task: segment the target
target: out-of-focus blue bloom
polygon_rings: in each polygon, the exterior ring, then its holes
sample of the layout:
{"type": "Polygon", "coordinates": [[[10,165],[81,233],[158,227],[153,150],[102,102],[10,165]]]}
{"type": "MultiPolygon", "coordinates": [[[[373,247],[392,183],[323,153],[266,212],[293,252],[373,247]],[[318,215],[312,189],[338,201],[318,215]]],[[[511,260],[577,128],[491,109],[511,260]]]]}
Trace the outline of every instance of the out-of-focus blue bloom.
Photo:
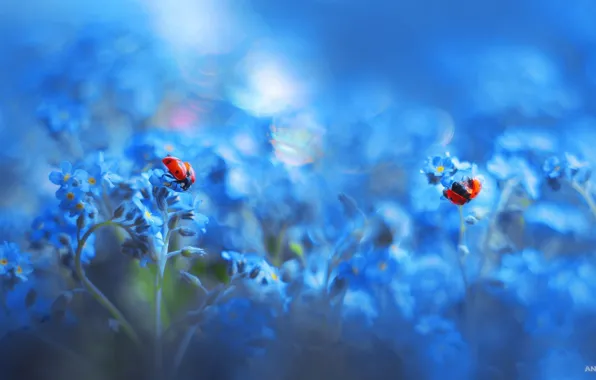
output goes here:
{"type": "Polygon", "coordinates": [[[539,374],[535,377],[546,380],[571,380],[580,379],[585,373],[586,361],[576,350],[572,350],[561,348],[556,348],[554,349],[549,349],[548,351],[537,364],[536,370],[539,374]]]}
{"type": "Polygon", "coordinates": [[[526,223],[530,224],[547,226],[553,230],[563,234],[572,233],[581,236],[587,233],[590,229],[590,225],[584,214],[578,208],[567,205],[554,203],[541,202],[530,206],[524,213],[524,218],[526,223]]]}
{"type": "Polygon", "coordinates": [[[547,159],[544,163],[542,168],[544,176],[546,176],[548,185],[554,190],[559,190],[561,186],[559,181],[564,175],[564,171],[563,166],[560,159],[556,156],[552,156],[547,159]]]}
{"type": "Polygon", "coordinates": [[[417,312],[423,313],[442,309],[459,299],[463,296],[463,289],[461,277],[458,273],[458,269],[452,266],[442,258],[436,255],[423,255],[413,258],[408,257],[404,258],[403,269],[399,276],[399,282],[409,284],[410,290],[412,295],[416,301],[416,308],[417,312]]]}
{"type": "Polygon", "coordinates": [[[476,64],[477,74],[470,78],[475,83],[472,101],[478,111],[493,113],[505,112],[511,109],[516,109],[523,114],[529,117],[540,115],[559,115],[565,110],[570,110],[578,107],[578,97],[563,81],[556,64],[551,58],[537,49],[516,46],[490,47],[484,52],[479,54],[476,64]]]}
{"type": "Polygon", "coordinates": [[[582,159],[575,155],[569,153],[565,153],[566,168],[566,173],[567,177],[575,181],[580,184],[583,184],[589,180],[591,175],[591,171],[590,164],[586,161],[582,159]]]}
{"type": "Polygon", "coordinates": [[[462,338],[460,333],[456,329],[454,323],[434,315],[433,316],[423,317],[415,327],[417,333],[427,338],[430,344],[426,351],[426,353],[432,361],[438,365],[444,365],[448,363],[452,360],[456,360],[462,353],[466,354],[466,345],[462,338]]]}
{"type": "Polygon", "coordinates": [[[260,303],[248,298],[235,297],[228,301],[213,308],[211,316],[206,323],[205,330],[209,335],[213,335],[219,343],[225,343],[228,348],[234,351],[238,351],[245,355],[252,356],[259,353],[262,344],[254,345],[254,342],[272,340],[275,338],[275,333],[271,326],[275,316],[274,310],[267,305],[260,303]]]}
{"type": "Polygon", "coordinates": [[[15,276],[16,276],[23,281],[27,281],[28,277],[33,271],[33,267],[31,261],[30,255],[26,254],[20,254],[17,259],[14,265],[13,269],[15,276]]]}
{"type": "Polygon", "coordinates": [[[11,274],[23,281],[27,281],[28,277],[33,271],[33,267],[31,263],[29,254],[23,253],[17,244],[9,242],[4,242],[0,251],[0,275],[4,275],[11,274]]]}
{"type": "Polygon", "coordinates": [[[535,154],[553,154],[557,149],[557,140],[554,134],[542,128],[530,128],[517,127],[506,130],[497,140],[497,147],[510,154],[521,154],[521,155],[529,153],[535,154]]]}
{"type": "Polygon", "coordinates": [[[522,184],[528,195],[532,199],[537,199],[540,195],[540,179],[535,169],[531,167],[525,159],[518,157],[512,157],[508,158],[502,155],[498,154],[491,159],[487,164],[487,170],[499,180],[503,181],[510,180],[517,180],[522,184]]]}
{"type": "Polygon", "coordinates": [[[51,134],[70,133],[74,133],[86,125],[87,121],[87,115],[83,106],[65,98],[58,98],[60,97],[45,102],[38,108],[38,117],[48,129],[51,134]]]}
{"type": "Polygon", "coordinates": [[[583,185],[591,178],[591,165],[586,161],[573,154],[566,152],[564,155],[564,159],[561,159],[557,156],[552,156],[546,159],[543,165],[543,172],[547,180],[547,183],[555,190],[559,190],[561,185],[560,181],[564,179],[575,182],[578,184],[583,185]]]}
{"type": "Polygon", "coordinates": [[[0,275],[4,275],[10,272],[15,266],[19,256],[20,252],[19,248],[16,244],[7,242],[3,242],[2,249],[0,253],[0,275]]]}

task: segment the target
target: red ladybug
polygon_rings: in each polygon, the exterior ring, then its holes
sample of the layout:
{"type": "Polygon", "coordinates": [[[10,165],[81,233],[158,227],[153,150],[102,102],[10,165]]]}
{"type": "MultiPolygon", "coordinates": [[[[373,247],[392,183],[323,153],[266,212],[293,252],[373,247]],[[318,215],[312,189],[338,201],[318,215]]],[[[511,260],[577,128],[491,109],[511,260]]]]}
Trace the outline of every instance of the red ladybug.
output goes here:
{"type": "Polygon", "coordinates": [[[477,196],[480,192],[482,188],[482,184],[479,179],[475,178],[467,178],[460,182],[454,182],[450,188],[443,190],[444,197],[451,201],[454,205],[463,205],[469,202],[477,196]]]}
{"type": "Polygon", "coordinates": [[[166,156],[162,161],[168,170],[170,176],[171,176],[176,180],[173,182],[180,183],[182,190],[188,190],[191,185],[195,183],[196,177],[194,170],[189,162],[184,162],[178,158],[171,156],[166,156]]]}

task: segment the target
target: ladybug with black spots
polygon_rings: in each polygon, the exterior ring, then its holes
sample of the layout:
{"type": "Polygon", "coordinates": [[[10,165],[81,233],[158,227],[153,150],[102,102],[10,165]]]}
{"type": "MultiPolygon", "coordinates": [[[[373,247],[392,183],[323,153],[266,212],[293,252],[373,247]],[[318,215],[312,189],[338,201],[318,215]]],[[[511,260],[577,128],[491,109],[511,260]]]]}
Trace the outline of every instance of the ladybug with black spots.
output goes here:
{"type": "Polygon", "coordinates": [[[481,181],[477,178],[466,178],[459,182],[453,182],[449,188],[443,190],[443,196],[452,202],[453,204],[461,206],[466,204],[475,199],[482,189],[482,185],[481,181]]]}
{"type": "Polygon", "coordinates": [[[184,162],[180,159],[169,155],[162,160],[162,161],[168,171],[168,175],[172,177],[174,182],[180,184],[181,189],[185,191],[189,189],[195,182],[196,178],[195,172],[189,162],[184,162]]]}

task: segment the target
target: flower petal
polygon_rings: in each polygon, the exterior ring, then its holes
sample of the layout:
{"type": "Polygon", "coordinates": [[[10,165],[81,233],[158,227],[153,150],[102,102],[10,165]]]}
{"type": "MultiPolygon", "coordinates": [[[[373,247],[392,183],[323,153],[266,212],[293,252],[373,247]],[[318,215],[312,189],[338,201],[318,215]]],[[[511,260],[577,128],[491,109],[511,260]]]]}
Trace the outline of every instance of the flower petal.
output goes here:
{"type": "Polygon", "coordinates": [[[62,171],[62,173],[66,174],[72,172],[72,165],[71,163],[67,161],[63,161],[62,163],[61,161],[60,167],[62,171]]]}
{"type": "Polygon", "coordinates": [[[63,183],[64,175],[63,173],[56,171],[52,171],[49,176],[49,180],[54,184],[56,185],[60,185],[63,183]]]}

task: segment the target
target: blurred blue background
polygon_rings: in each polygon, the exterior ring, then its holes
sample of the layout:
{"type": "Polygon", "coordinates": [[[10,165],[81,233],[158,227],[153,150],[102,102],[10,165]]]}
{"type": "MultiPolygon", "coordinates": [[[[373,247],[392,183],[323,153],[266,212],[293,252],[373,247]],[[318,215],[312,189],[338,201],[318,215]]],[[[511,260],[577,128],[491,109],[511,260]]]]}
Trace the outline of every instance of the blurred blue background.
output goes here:
{"type": "MultiPolygon", "coordinates": [[[[97,336],[109,317],[91,299],[61,308],[55,300],[78,283],[69,271],[74,248],[62,240],[76,237],[75,221],[65,221],[58,188],[47,177],[66,160],[92,174],[93,164],[101,164],[102,187],[94,194],[98,218],[108,218],[119,201],[142,197],[151,169],[162,168],[160,160],[169,153],[192,163],[198,178],[188,193],[201,202],[195,211],[209,222],[199,236],[185,240],[208,252],[199,260],[178,260],[170,266],[200,277],[208,291],[229,280],[226,265],[256,267],[281,286],[238,291],[233,298],[209,309],[181,364],[175,351],[183,331],[163,343],[175,367],[170,378],[273,379],[584,379],[596,363],[594,232],[596,213],[590,167],[596,162],[596,119],[594,115],[596,82],[596,3],[589,1],[524,1],[236,0],[108,1],[32,0],[0,3],[0,240],[14,243],[31,257],[33,269],[27,281],[5,273],[2,351],[11,352],[6,374],[23,373],[18,363],[28,357],[48,355],[56,341],[91,358],[98,379],[137,376],[131,359],[114,359],[107,355],[119,341],[97,336]],[[461,209],[441,197],[444,189],[464,175],[479,177],[484,187],[478,196],[461,209]],[[5,336],[24,326],[43,342],[5,336]],[[37,326],[58,308],[64,315],[49,327],[37,326]]],[[[118,253],[121,240],[107,232],[86,247],[88,276],[143,330],[150,330],[154,265],[143,269],[118,253]]],[[[172,275],[166,291],[167,327],[206,298],[172,275]]],[[[90,369],[73,364],[67,353],[47,364],[62,379],[90,369]]],[[[6,245],[2,257],[11,258],[15,247],[6,245]]]]}

